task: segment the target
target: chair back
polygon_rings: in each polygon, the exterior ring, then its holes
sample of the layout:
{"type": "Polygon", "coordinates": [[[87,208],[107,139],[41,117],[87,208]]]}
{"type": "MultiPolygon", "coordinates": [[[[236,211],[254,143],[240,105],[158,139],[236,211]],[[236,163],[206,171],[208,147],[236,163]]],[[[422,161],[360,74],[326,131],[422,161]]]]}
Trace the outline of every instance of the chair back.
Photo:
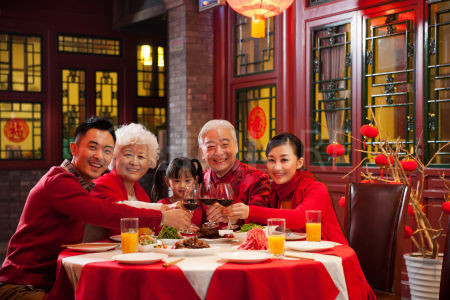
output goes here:
{"type": "Polygon", "coordinates": [[[408,186],[396,184],[349,183],[346,188],[346,199],[344,223],[344,232],[350,245],[356,253],[363,271],[368,282],[373,289],[400,296],[401,292],[401,269],[403,246],[405,219],[410,191],[408,186]]]}
{"type": "Polygon", "coordinates": [[[450,231],[450,217],[448,221],[448,222],[446,239],[444,249],[444,253],[442,269],[440,287],[440,292],[439,299],[442,300],[446,300],[450,299],[450,237],[449,239],[450,231]]]}

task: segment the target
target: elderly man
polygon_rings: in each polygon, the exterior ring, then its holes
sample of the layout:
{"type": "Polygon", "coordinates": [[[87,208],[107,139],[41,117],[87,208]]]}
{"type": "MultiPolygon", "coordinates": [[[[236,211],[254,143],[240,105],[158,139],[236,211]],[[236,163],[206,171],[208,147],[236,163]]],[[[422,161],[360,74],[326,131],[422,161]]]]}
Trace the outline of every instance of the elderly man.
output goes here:
{"type": "MultiPolygon", "coordinates": [[[[229,121],[216,119],[208,121],[202,128],[198,136],[198,141],[201,155],[209,167],[204,173],[204,181],[216,184],[221,183],[231,183],[234,194],[234,203],[241,202],[249,205],[268,206],[268,196],[270,189],[270,184],[268,175],[239,161],[236,157],[238,150],[237,140],[234,126],[229,121]]],[[[209,208],[207,212],[209,219],[215,222],[225,222],[229,219],[222,213],[222,207],[216,203],[209,208]]]]}
{"type": "Polygon", "coordinates": [[[190,216],[186,211],[179,209],[164,211],[136,208],[125,205],[110,203],[105,203],[92,197],[89,193],[93,186],[92,180],[98,177],[105,171],[111,160],[113,153],[115,141],[114,128],[110,122],[101,118],[93,117],[79,125],[75,132],[75,142],[71,143],[70,148],[73,158],[71,162],[65,160],[61,166],[51,168],[32,189],[27,199],[16,231],[10,240],[6,258],[0,271],[0,299],[45,299],[55,279],[57,258],[62,249],[60,245],[78,243],[82,241],[84,223],[89,223],[117,230],[120,226],[120,217],[139,217],[140,225],[148,227],[157,227],[162,224],[187,228],[190,224],[190,216]]]}

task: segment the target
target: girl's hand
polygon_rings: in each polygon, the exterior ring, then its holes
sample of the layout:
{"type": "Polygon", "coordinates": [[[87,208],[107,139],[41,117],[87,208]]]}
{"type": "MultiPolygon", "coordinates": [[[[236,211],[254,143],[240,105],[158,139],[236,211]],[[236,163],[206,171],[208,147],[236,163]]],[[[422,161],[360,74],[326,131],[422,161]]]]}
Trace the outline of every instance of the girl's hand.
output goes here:
{"type": "Polygon", "coordinates": [[[163,225],[174,227],[181,229],[188,229],[191,224],[191,217],[190,213],[183,209],[168,209],[170,210],[162,211],[163,217],[163,225]]]}
{"type": "Polygon", "coordinates": [[[212,221],[216,223],[224,223],[228,222],[228,218],[223,213],[223,206],[217,203],[215,203],[208,207],[207,211],[207,219],[212,221]]]}
{"type": "Polygon", "coordinates": [[[247,219],[249,215],[249,206],[244,204],[245,203],[236,203],[232,205],[223,209],[223,215],[224,213],[227,217],[239,219],[247,219]]]}

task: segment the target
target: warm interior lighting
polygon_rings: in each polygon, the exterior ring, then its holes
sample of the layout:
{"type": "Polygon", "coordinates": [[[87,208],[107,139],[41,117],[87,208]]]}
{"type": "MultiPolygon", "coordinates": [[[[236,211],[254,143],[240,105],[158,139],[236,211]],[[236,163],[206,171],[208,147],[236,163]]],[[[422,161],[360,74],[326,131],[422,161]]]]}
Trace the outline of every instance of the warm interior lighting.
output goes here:
{"type": "Polygon", "coordinates": [[[158,67],[164,67],[164,48],[162,47],[158,47],[158,67]]]}
{"type": "Polygon", "coordinates": [[[264,38],[265,36],[265,20],[264,16],[260,15],[255,15],[252,17],[251,32],[251,37],[256,38],[264,38]]]}
{"type": "Polygon", "coordinates": [[[151,47],[148,45],[142,45],[140,54],[141,60],[143,64],[144,65],[148,66],[152,65],[151,47]]]}

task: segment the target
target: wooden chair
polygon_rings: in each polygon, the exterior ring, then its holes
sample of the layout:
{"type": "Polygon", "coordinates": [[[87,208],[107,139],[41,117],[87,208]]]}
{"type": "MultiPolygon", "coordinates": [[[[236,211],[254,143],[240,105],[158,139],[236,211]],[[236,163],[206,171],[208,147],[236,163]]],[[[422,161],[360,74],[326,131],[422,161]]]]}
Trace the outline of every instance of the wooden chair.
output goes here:
{"type": "Polygon", "coordinates": [[[450,299],[450,237],[449,239],[450,231],[450,218],[449,218],[447,230],[447,233],[445,245],[442,269],[440,287],[440,292],[439,299],[442,300],[446,300],[450,299]]]}
{"type": "Polygon", "coordinates": [[[373,289],[378,299],[400,299],[401,291],[401,273],[405,220],[410,191],[408,186],[397,184],[349,183],[346,188],[346,198],[344,224],[344,232],[350,245],[356,253],[362,269],[369,284],[373,289]]]}

